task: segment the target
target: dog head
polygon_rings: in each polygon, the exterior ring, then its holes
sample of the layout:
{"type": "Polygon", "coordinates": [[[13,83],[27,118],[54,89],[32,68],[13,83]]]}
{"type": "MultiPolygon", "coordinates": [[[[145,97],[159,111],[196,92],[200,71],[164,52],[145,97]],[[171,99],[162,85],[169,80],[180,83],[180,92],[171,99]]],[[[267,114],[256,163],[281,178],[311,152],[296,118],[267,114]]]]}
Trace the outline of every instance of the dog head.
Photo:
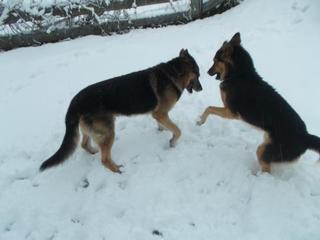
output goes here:
{"type": "Polygon", "coordinates": [[[182,49],[181,50],[179,56],[179,57],[183,59],[183,60],[186,64],[185,65],[186,73],[184,79],[184,88],[186,88],[189,93],[192,93],[194,89],[197,92],[202,90],[202,87],[200,81],[199,82],[200,73],[198,65],[194,59],[189,53],[188,50],[182,49]]]}
{"type": "Polygon", "coordinates": [[[229,42],[225,41],[218,51],[216,53],[213,60],[213,64],[211,68],[208,71],[208,75],[212,76],[216,75],[216,79],[219,80],[225,80],[226,78],[232,70],[234,66],[234,52],[235,48],[239,47],[241,42],[240,33],[236,33],[231,39],[229,42]]]}

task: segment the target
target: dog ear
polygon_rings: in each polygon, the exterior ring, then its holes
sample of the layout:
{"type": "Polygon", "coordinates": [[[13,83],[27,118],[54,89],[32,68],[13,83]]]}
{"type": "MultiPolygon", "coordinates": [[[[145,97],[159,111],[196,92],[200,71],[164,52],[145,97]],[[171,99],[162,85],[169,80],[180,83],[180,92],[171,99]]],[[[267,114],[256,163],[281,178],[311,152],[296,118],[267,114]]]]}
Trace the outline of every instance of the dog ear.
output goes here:
{"type": "Polygon", "coordinates": [[[241,43],[241,39],[240,34],[238,31],[235,35],[234,33],[234,36],[231,38],[230,43],[234,44],[232,45],[239,46],[241,43]]]}
{"type": "Polygon", "coordinates": [[[181,57],[187,57],[188,55],[188,50],[186,49],[181,49],[179,55],[181,57]]]}

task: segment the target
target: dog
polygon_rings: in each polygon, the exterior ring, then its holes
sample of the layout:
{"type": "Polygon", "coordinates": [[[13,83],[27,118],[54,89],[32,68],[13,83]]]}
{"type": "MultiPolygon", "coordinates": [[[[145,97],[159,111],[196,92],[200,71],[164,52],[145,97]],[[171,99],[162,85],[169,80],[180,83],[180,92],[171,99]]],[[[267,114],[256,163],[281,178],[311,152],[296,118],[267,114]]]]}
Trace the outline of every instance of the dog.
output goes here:
{"type": "Polygon", "coordinates": [[[236,33],[229,42],[225,41],[221,47],[216,53],[213,60],[213,66],[208,70],[208,74],[212,76],[216,75],[216,80],[221,80],[220,87],[220,91],[221,97],[224,107],[208,106],[198,121],[198,125],[205,123],[209,114],[214,114],[221,117],[229,119],[240,119],[264,131],[264,142],[258,146],[256,153],[262,172],[271,172],[271,163],[282,162],[292,162],[297,159],[308,149],[314,150],[320,153],[320,139],[316,136],[309,134],[304,122],[291,106],[287,102],[277,91],[260,77],[256,71],[252,60],[249,54],[241,45],[240,33],[236,33]]]}
{"type": "Polygon", "coordinates": [[[174,147],[181,134],[181,130],[170,120],[168,113],[179,99],[185,88],[190,94],[195,90],[196,92],[203,90],[199,78],[200,74],[198,65],[194,59],[187,50],[181,49],[179,56],[169,61],[144,70],[117,77],[96,83],[87,87],[82,90],[72,99],[66,114],[65,120],[66,130],[61,146],[54,155],[40,165],[40,171],[59,164],[63,162],[73,153],[77,146],[79,141],[79,125],[82,133],[82,139],[81,146],[89,153],[94,154],[98,152],[90,143],[92,138],[99,148],[101,153],[101,160],[104,166],[113,172],[120,173],[121,165],[117,165],[112,161],[111,154],[111,149],[114,141],[115,133],[115,120],[116,116],[122,115],[126,116],[149,113],[158,123],[160,131],[164,126],[174,134],[170,140],[170,146],[174,147]]]}

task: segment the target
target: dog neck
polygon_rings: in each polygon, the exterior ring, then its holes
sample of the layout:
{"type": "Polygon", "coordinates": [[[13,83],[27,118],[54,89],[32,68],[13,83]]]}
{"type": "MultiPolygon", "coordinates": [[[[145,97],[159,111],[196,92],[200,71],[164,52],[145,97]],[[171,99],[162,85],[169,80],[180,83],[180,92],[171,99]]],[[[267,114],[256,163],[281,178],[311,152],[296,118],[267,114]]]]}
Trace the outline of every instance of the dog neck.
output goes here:
{"type": "MultiPolygon", "coordinates": [[[[175,77],[171,76],[167,71],[164,71],[161,67],[160,70],[171,82],[176,89],[179,94],[180,95],[181,95],[184,89],[177,81],[177,79],[182,78],[179,76],[180,74],[175,67],[171,66],[170,67],[170,72],[174,72],[172,73],[176,76],[175,77]]],[[[164,65],[167,70],[168,68],[168,67],[164,62],[163,67],[164,65]]]]}

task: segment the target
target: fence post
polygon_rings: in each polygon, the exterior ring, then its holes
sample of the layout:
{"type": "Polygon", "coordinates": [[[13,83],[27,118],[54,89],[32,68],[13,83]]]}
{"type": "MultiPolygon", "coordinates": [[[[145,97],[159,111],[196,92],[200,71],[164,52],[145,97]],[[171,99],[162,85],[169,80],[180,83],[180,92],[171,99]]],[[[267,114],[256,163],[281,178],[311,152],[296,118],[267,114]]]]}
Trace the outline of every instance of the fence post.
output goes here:
{"type": "Polygon", "coordinates": [[[192,19],[196,19],[201,17],[202,13],[202,6],[203,0],[191,0],[191,15],[192,19]]]}

